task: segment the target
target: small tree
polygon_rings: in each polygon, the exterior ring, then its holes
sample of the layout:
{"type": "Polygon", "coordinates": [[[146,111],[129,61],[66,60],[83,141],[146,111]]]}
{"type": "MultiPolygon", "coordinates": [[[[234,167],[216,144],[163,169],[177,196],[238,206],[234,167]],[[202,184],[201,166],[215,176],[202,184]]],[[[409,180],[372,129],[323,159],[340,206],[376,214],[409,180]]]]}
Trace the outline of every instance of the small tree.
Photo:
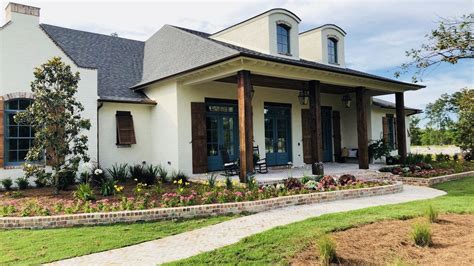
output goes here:
{"type": "Polygon", "coordinates": [[[422,141],[421,139],[422,135],[422,132],[419,126],[420,121],[421,119],[417,116],[415,115],[410,118],[409,127],[410,137],[411,145],[421,145],[422,141]]]}
{"type": "MultiPolygon", "coordinates": [[[[59,192],[60,179],[69,173],[76,172],[81,161],[88,162],[90,157],[86,154],[88,137],[82,134],[83,130],[89,130],[91,125],[89,119],[83,119],[80,114],[84,109],[82,105],[75,97],[80,77],[78,72],[72,74],[70,66],[61,61],[61,57],[55,57],[34,70],[35,79],[31,84],[34,101],[25,112],[18,113],[15,118],[17,122],[31,125],[35,132],[33,145],[27,154],[25,159],[29,162],[37,162],[46,159],[47,164],[51,166],[53,183],[55,193],[59,192]]],[[[24,170],[28,176],[45,174],[45,168],[35,164],[25,164],[24,170]]]]}
{"type": "Polygon", "coordinates": [[[474,58],[474,40],[472,32],[472,28],[474,13],[468,15],[464,15],[458,18],[450,19],[442,19],[439,24],[437,29],[432,30],[430,34],[425,36],[428,40],[419,48],[406,51],[406,56],[412,58],[411,62],[403,64],[400,71],[395,72],[395,77],[399,77],[401,74],[406,73],[414,67],[415,71],[412,77],[412,82],[418,82],[423,76],[425,70],[429,68],[440,64],[444,62],[446,63],[455,64],[461,60],[474,58]]]}
{"type": "Polygon", "coordinates": [[[460,94],[459,101],[459,114],[457,126],[457,142],[461,149],[470,154],[470,158],[473,158],[474,154],[474,89],[463,89],[460,94]]]}

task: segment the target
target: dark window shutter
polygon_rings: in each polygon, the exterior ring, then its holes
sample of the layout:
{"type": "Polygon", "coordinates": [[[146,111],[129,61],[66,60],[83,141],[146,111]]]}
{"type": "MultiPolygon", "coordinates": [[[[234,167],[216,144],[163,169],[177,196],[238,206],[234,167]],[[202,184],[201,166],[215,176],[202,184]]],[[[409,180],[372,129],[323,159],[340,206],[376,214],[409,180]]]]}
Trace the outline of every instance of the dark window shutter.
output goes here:
{"type": "Polygon", "coordinates": [[[392,120],[393,122],[393,128],[392,132],[393,136],[393,145],[396,150],[397,148],[397,124],[396,119],[394,116],[392,120]]]}
{"type": "Polygon", "coordinates": [[[130,112],[126,111],[117,111],[116,116],[116,134],[117,136],[116,140],[118,145],[127,145],[136,144],[136,140],[135,136],[133,118],[130,112]]]}
{"type": "Polygon", "coordinates": [[[334,142],[334,151],[336,162],[340,162],[341,160],[341,147],[342,149],[341,136],[340,117],[340,112],[338,111],[333,111],[333,122],[334,142]]]}
{"type": "Polygon", "coordinates": [[[208,171],[207,164],[207,141],[206,118],[206,104],[198,102],[191,102],[191,112],[192,134],[192,153],[193,173],[204,173],[208,171]]]}
{"type": "Polygon", "coordinates": [[[303,151],[303,155],[304,163],[309,164],[313,163],[312,162],[311,147],[311,132],[310,121],[311,123],[309,109],[302,109],[301,112],[302,131],[303,151]]]}
{"type": "Polygon", "coordinates": [[[383,139],[386,144],[390,144],[389,141],[389,133],[388,120],[386,116],[384,116],[383,118],[382,116],[382,121],[383,135],[383,139]]]}

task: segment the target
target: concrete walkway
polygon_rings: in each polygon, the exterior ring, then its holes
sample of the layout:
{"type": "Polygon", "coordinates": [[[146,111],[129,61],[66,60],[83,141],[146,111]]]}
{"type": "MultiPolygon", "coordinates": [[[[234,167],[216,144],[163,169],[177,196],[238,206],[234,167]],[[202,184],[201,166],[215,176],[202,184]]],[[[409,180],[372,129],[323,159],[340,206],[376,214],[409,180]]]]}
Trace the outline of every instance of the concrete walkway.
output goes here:
{"type": "Polygon", "coordinates": [[[168,237],[131,246],[70,259],[53,263],[52,265],[154,265],[186,258],[235,243],[244,238],[267,230],[275,227],[288,224],[329,213],[341,212],[383,205],[401,203],[415,200],[428,199],[447,194],[444,192],[430,188],[404,185],[404,192],[395,194],[362,198],[288,207],[259,213],[235,219],[214,225],[168,237]]]}

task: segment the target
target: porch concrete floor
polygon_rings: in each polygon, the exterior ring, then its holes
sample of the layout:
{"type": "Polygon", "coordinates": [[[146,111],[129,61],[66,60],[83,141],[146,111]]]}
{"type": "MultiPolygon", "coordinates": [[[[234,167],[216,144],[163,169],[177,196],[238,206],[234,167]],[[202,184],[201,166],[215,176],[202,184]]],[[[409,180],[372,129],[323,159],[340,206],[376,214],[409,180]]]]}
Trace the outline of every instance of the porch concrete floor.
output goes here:
{"type": "MultiPolygon", "coordinates": [[[[370,179],[379,177],[384,174],[379,173],[377,170],[385,165],[383,164],[370,164],[368,169],[359,169],[358,164],[354,163],[324,163],[324,174],[327,175],[339,176],[345,174],[351,174],[362,179],[370,179]]],[[[255,178],[256,176],[257,181],[262,183],[273,182],[285,179],[289,177],[294,177],[299,178],[305,175],[311,175],[311,165],[307,165],[303,167],[293,167],[290,171],[286,166],[276,167],[270,167],[267,174],[262,174],[256,173],[255,178]]],[[[193,180],[205,181],[207,178],[205,174],[195,174],[190,177],[193,180]]],[[[218,180],[225,180],[224,171],[216,172],[218,176],[218,180]]],[[[238,180],[238,175],[231,176],[234,180],[238,180]]]]}

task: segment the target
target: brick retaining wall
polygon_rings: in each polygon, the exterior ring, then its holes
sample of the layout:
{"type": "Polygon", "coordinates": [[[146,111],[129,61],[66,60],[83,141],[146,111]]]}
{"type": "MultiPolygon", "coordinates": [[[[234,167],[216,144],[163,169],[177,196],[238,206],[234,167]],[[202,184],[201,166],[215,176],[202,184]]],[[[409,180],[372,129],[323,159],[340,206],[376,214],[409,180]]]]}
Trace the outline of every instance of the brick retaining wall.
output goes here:
{"type": "Polygon", "coordinates": [[[144,210],[111,212],[103,213],[91,213],[64,215],[35,217],[0,217],[0,229],[25,229],[54,228],[80,226],[86,225],[87,226],[120,223],[126,223],[142,221],[154,221],[184,218],[202,217],[215,215],[236,214],[246,212],[255,213],[290,206],[356,198],[398,193],[403,190],[403,185],[400,181],[394,184],[368,188],[335,191],[304,194],[280,197],[263,200],[231,203],[202,205],[170,208],[159,208],[144,210]]]}
{"type": "Polygon", "coordinates": [[[437,184],[455,180],[470,176],[474,176],[474,171],[470,171],[470,172],[457,173],[453,174],[435,177],[428,178],[410,177],[397,177],[396,180],[401,181],[406,184],[422,186],[431,186],[437,184]]]}

